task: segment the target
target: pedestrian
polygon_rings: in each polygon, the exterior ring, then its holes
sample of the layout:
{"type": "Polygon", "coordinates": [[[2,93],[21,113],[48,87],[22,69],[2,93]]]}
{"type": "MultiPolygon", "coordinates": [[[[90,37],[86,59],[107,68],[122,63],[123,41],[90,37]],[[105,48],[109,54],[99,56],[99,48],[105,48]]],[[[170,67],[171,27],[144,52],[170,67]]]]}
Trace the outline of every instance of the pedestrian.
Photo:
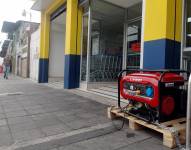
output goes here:
{"type": "Polygon", "coordinates": [[[3,61],[3,67],[4,79],[7,78],[6,71],[6,66],[3,61]]]}
{"type": "Polygon", "coordinates": [[[7,58],[4,58],[3,65],[4,79],[8,79],[9,71],[10,73],[10,64],[11,66],[9,57],[5,57],[7,58]]]}
{"type": "Polygon", "coordinates": [[[3,64],[3,69],[4,75],[4,79],[8,79],[9,72],[10,68],[9,70],[10,67],[5,64],[3,64]]]}

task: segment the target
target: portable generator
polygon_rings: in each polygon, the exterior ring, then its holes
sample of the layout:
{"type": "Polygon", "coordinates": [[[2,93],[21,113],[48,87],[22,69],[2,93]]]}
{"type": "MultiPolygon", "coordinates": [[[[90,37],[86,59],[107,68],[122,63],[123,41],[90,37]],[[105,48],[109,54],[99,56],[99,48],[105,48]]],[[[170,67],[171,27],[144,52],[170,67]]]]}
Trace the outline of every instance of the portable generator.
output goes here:
{"type": "Polygon", "coordinates": [[[120,73],[118,83],[118,104],[120,108],[120,96],[129,101],[127,113],[134,116],[149,122],[158,123],[167,121],[181,117],[184,117],[186,114],[186,108],[187,94],[186,89],[183,88],[187,80],[184,76],[188,76],[188,72],[184,71],[176,70],[143,70],[131,71],[131,73],[127,73],[130,70],[125,70],[120,73]],[[122,76],[123,73],[126,72],[126,75],[122,76]]]}

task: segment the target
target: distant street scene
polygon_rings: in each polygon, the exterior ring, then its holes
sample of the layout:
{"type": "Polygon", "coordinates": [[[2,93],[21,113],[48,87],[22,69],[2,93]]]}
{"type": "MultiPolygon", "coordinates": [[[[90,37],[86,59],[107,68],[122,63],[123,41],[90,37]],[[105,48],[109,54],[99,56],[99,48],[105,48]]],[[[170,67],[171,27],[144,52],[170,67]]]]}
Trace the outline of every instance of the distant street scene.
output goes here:
{"type": "Polygon", "coordinates": [[[0,5],[0,150],[171,150],[190,150],[191,132],[191,32],[191,0],[1,0],[0,5]]]}

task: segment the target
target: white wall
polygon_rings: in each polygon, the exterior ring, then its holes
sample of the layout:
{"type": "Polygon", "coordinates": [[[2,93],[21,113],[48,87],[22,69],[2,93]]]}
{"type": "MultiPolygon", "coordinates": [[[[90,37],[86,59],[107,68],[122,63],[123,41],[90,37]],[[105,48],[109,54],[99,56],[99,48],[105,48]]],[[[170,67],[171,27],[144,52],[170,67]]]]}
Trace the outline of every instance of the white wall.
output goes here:
{"type": "Polygon", "coordinates": [[[30,78],[34,80],[38,80],[39,65],[39,61],[40,45],[40,30],[38,27],[38,30],[31,35],[30,51],[30,78]]]}
{"type": "Polygon", "coordinates": [[[3,58],[0,58],[0,64],[1,66],[3,62],[3,58]]]}
{"type": "Polygon", "coordinates": [[[63,25],[53,22],[51,24],[50,42],[50,46],[49,61],[49,78],[63,78],[64,76],[64,58],[65,40],[65,26],[66,25],[62,24],[63,25]]]}

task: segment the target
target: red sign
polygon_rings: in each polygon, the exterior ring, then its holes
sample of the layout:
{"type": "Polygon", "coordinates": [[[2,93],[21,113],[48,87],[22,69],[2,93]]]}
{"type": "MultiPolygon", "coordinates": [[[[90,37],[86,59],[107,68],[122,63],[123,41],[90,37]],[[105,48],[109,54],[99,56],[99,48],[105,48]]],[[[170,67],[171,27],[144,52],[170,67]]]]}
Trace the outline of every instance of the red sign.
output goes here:
{"type": "Polygon", "coordinates": [[[140,52],[141,44],[137,42],[138,43],[132,43],[131,46],[131,50],[135,52],[140,52]]]}

